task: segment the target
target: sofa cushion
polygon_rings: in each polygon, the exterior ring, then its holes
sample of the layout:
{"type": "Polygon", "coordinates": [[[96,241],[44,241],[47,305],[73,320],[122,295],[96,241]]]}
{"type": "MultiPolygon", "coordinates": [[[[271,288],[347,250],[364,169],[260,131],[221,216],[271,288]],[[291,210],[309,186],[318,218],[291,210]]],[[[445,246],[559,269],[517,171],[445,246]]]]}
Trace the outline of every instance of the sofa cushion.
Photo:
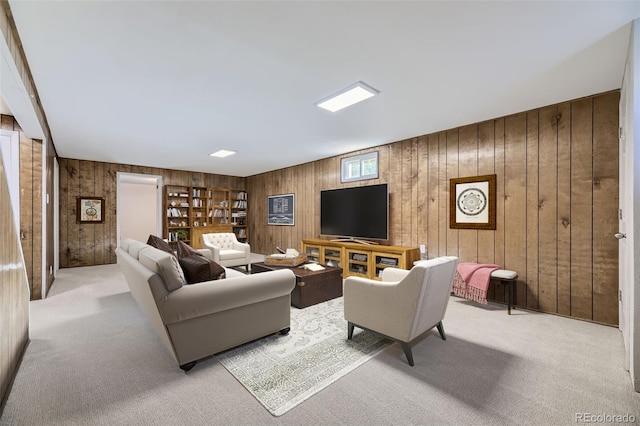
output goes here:
{"type": "Polygon", "coordinates": [[[147,248],[139,252],[139,262],[148,269],[158,274],[162,279],[166,288],[170,292],[182,287],[186,282],[184,274],[178,260],[175,256],[158,249],[146,245],[147,248]]]}
{"type": "Polygon", "coordinates": [[[246,275],[248,275],[244,273],[232,268],[224,267],[225,271],[225,278],[232,278],[241,277],[246,275]]]}
{"type": "Polygon", "coordinates": [[[149,245],[156,248],[171,254],[175,256],[175,252],[174,250],[169,243],[165,241],[161,238],[157,236],[153,235],[149,235],[149,237],[147,243],[149,245]]]}
{"type": "Polygon", "coordinates": [[[120,248],[126,252],[129,253],[129,246],[131,242],[136,241],[132,239],[125,239],[120,241],[120,248]]]}
{"type": "Polygon", "coordinates": [[[128,253],[133,257],[136,259],[139,259],[139,253],[142,249],[150,247],[150,246],[142,242],[138,241],[131,241],[128,247],[128,253]]]}

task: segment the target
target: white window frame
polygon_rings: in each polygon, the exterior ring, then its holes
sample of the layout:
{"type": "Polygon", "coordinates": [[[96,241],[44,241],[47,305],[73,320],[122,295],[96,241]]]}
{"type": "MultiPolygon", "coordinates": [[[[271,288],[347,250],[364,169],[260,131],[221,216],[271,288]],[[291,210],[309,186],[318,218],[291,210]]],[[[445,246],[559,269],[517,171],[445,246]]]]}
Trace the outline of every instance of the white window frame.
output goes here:
{"type": "Polygon", "coordinates": [[[341,159],[341,183],[372,179],[377,179],[379,175],[379,170],[378,151],[347,157],[341,159]],[[365,174],[363,172],[365,167],[365,163],[374,159],[375,159],[375,171],[365,174]]]}

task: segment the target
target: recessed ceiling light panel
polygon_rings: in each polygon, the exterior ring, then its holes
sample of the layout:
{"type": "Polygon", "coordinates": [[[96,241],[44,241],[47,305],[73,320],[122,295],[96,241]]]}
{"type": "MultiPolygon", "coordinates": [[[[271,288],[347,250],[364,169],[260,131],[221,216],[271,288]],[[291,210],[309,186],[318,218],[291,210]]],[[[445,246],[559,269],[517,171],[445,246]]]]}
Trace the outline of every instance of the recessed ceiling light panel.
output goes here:
{"type": "Polygon", "coordinates": [[[335,112],[381,93],[379,91],[360,81],[359,81],[315,103],[315,105],[328,111],[335,112]]]}
{"type": "Polygon", "coordinates": [[[221,149],[219,150],[210,154],[210,156],[215,157],[222,158],[227,157],[231,155],[236,154],[236,151],[221,149]]]}

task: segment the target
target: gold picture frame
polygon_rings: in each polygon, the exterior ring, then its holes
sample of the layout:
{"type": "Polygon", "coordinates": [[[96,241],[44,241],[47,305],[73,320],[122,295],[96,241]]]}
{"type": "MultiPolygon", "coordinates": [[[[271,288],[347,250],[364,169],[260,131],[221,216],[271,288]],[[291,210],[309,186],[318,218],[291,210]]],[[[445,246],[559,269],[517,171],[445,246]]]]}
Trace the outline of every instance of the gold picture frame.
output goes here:
{"type": "Polygon", "coordinates": [[[496,230],[496,174],[471,177],[457,178],[450,179],[450,228],[455,229],[469,229],[492,230],[496,230]]]}
{"type": "Polygon", "coordinates": [[[101,197],[79,196],[76,199],[76,223],[103,223],[105,215],[105,199],[101,197]]]}

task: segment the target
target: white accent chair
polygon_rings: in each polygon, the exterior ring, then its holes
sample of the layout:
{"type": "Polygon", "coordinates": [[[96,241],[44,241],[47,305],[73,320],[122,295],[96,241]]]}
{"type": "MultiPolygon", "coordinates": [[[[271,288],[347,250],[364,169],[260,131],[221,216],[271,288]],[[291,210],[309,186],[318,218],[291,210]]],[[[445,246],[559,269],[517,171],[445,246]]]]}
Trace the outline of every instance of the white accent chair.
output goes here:
{"type": "Polygon", "coordinates": [[[379,333],[401,343],[409,365],[414,366],[410,343],[418,337],[436,326],[442,339],[447,340],[442,323],[445,315],[453,283],[454,276],[459,258],[450,256],[419,262],[410,271],[388,267],[383,270],[382,281],[378,281],[354,276],[347,277],[344,283],[344,317],[348,322],[348,339],[352,338],[355,326],[379,333]]]}
{"type": "Polygon", "coordinates": [[[245,266],[246,270],[249,271],[250,257],[250,245],[246,243],[242,243],[237,240],[235,233],[210,233],[206,234],[202,234],[202,242],[203,248],[209,249],[211,253],[211,259],[223,267],[245,266]]]}

